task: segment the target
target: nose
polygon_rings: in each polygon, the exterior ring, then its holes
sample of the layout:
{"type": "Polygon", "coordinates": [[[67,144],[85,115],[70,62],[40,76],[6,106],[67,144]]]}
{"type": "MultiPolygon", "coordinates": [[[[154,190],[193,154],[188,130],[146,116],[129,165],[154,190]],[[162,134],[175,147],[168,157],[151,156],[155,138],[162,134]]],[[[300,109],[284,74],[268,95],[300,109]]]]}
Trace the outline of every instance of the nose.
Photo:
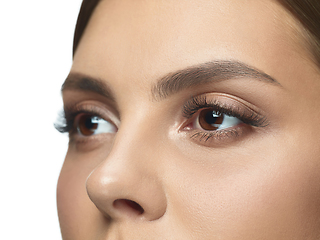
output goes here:
{"type": "Polygon", "coordinates": [[[114,144],[112,150],[99,166],[95,168],[87,179],[86,186],[88,195],[91,200],[96,206],[105,216],[114,220],[135,219],[150,221],[156,220],[162,217],[166,210],[166,199],[160,179],[157,175],[157,165],[151,151],[143,151],[136,143],[132,143],[127,139],[126,141],[114,144]]]}

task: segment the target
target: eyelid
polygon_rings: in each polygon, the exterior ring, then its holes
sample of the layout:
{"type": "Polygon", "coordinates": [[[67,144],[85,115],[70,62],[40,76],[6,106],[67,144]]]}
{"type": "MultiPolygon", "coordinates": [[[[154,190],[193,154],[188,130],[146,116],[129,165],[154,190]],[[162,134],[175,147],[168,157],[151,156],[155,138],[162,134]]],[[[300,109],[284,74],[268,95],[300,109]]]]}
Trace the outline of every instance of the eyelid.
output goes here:
{"type": "Polygon", "coordinates": [[[120,122],[120,120],[116,113],[110,108],[106,106],[105,105],[95,101],[84,101],[86,102],[79,103],[72,107],[65,107],[66,118],[68,118],[68,113],[72,115],[69,117],[75,117],[74,114],[85,113],[92,114],[97,116],[108,121],[110,121],[117,127],[119,126],[120,122]]]}
{"type": "Polygon", "coordinates": [[[182,107],[182,114],[185,120],[181,126],[179,131],[190,137],[195,142],[201,145],[212,147],[225,145],[234,142],[241,137],[247,136],[250,133],[256,132],[258,128],[262,128],[268,126],[269,122],[265,113],[243,100],[227,94],[215,93],[206,93],[204,94],[195,96],[188,100],[182,107]],[[219,112],[219,113],[238,118],[242,122],[237,125],[229,128],[218,130],[209,131],[204,129],[199,129],[195,128],[194,123],[201,111],[207,109],[212,109],[219,112]]]}
{"type": "Polygon", "coordinates": [[[190,99],[183,105],[182,110],[183,117],[189,119],[193,117],[195,113],[201,109],[208,108],[212,108],[216,110],[229,116],[233,116],[239,118],[241,121],[241,118],[249,118],[255,116],[257,121],[256,126],[264,126],[268,125],[268,120],[266,117],[266,113],[249,103],[244,100],[231,95],[226,94],[222,93],[206,93],[199,95],[195,96],[190,99]]]}
{"type": "Polygon", "coordinates": [[[119,118],[113,109],[99,102],[95,101],[84,101],[86,102],[81,102],[73,106],[65,105],[64,111],[65,115],[64,118],[66,123],[61,126],[57,128],[60,132],[68,132],[69,136],[70,142],[83,143],[93,140],[101,140],[111,134],[98,134],[90,136],[81,136],[78,132],[78,130],[75,125],[75,120],[79,114],[89,114],[103,119],[109,122],[114,125],[117,130],[120,124],[120,120],[119,118]]]}

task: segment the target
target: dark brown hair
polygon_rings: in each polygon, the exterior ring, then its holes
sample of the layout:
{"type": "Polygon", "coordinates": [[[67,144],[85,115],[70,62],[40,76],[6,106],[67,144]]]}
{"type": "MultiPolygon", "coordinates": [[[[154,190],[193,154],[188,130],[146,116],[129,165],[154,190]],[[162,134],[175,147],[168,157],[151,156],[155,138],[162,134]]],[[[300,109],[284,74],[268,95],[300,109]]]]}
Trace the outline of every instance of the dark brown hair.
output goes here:
{"type": "Polygon", "coordinates": [[[318,66],[320,67],[320,0],[278,0],[284,7],[290,11],[295,18],[299,20],[299,21],[305,29],[308,41],[310,46],[309,48],[313,55],[318,66]]]}
{"type": "MultiPolygon", "coordinates": [[[[286,9],[290,11],[293,15],[302,25],[305,29],[308,36],[307,37],[310,46],[310,50],[312,53],[319,67],[320,67],[320,0],[278,0],[279,3],[283,5],[286,9]]],[[[73,55],[74,55],[81,38],[89,20],[94,10],[100,1],[101,0],[83,0],[81,8],[79,14],[75,30],[73,48],[73,55]]]]}
{"type": "Polygon", "coordinates": [[[100,1],[101,0],[83,0],[78,17],[75,29],[73,44],[73,57],[75,53],[81,38],[87,25],[94,10],[100,1]]]}

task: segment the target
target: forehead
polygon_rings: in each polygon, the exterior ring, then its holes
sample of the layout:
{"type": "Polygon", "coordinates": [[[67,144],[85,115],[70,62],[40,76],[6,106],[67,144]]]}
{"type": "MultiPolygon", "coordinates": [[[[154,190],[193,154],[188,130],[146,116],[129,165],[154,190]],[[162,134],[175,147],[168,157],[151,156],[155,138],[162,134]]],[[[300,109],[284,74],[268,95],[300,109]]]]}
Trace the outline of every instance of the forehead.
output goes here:
{"type": "Polygon", "coordinates": [[[296,23],[289,15],[276,1],[264,0],[259,1],[253,0],[240,1],[236,0],[215,1],[209,0],[192,1],[178,0],[174,1],[164,0],[160,1],[156,0],[135,1],[129,0],[103,0],[97,7],[86,29],[74,58],[72,71],[79,71],[112,81],[116,84],[123,84],[123,80],[143,86],[169,72],[175,71],[191,65],[195,65],[219,59],[235,59],[264,70],[271,75],[281,74],[277,66],[286,59],[293,59],[300,55],[303,51],[296,33],[296,23]]]}

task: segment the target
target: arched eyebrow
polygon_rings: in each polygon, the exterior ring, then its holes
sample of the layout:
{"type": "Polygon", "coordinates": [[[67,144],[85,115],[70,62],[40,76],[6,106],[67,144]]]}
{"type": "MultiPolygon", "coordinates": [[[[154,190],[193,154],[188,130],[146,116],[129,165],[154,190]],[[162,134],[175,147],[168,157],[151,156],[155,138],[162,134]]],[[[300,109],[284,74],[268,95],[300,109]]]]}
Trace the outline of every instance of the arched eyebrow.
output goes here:
{"type": "Polygon", "coordinates": [[[280,86],[281,86],[279,82],[269,75],[253,67],[241,62],[237,61],[213,61],[202,64],[185,68],[185,69],[168,74],[158,80],[156,84],[152,88],[152,95],[154,100],[159,101],[179,92],[185,89],[209,83],[222,81],[230,79],[250,78],[280,86]]]}
{"type": "MultiPolygon", "coordinates": [[[[159,79],[151,88],[152,98],[157,101],[160,101],[183,90],[193,87],[209,83],[222,81],[232,79],[250,78],[280,86],[280,83],[266,73],[244,63],[237,61],[213,61],[198,65],[189,67],[182,70],[167,74],[159,79]]],[[[94,92],[105,97],[115,103],[115,98],[113,93],[106,81],[78,73],[70,73],[62,86],[61,91],[72,90],[79,90],[83,91],[94,92]]]]}
{"type": "Polygon", "coordinates": [[[115,102],[115,98],[111,89],[108,85],[106,81],[83,74],[79,73],[70,73],[63,84],[61,88],[61,92],[63,92],[67,90],[77,90],[96,93],[114,102],[115,102]]]}

